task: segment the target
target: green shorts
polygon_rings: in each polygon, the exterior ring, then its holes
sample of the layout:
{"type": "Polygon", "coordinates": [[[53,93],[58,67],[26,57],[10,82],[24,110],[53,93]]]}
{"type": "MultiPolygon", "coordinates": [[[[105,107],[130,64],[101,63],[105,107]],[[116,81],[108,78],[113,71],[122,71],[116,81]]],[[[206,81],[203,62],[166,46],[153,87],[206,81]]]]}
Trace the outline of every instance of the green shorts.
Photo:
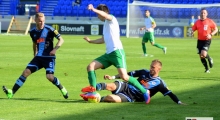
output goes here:
{"type": "Polygon", "coordinates": [[[97,61],[101,63],[101,64],[105,67],[101,69],[103,69],[107,68],[112,65],[113,65],[117,68],[125,68],[125,69],[127,68],[126,63],[126,59],[125,54],[123,49],[119,49],[121,50],[116,50],[108,54],[105,54],[95,59],[97,61]]]}
{"type": "Polygon", "coordinates": [[[154,32],[145,32],[145,33],[142,39],[142,42],[146,42],[144,43],[148,42],[148,39],[151,43],[155,42],[154,37],[154,32]]]}

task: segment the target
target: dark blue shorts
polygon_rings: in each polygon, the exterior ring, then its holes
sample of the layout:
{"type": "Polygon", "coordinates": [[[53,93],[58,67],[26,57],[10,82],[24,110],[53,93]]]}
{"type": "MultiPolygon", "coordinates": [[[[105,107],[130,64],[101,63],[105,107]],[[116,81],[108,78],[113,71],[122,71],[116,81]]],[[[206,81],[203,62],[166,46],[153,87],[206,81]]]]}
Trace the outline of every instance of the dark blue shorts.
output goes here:
{"type": "Polygon", "coordinates": [[[33,73],[41,69],[41,68],[45,68],[46,70],[46,74],[54,74],[55,68],[55,57],[43,57],[35,56],[30,62],[27,66],[27,68],[31,70],[32,74],[33,73]]]}

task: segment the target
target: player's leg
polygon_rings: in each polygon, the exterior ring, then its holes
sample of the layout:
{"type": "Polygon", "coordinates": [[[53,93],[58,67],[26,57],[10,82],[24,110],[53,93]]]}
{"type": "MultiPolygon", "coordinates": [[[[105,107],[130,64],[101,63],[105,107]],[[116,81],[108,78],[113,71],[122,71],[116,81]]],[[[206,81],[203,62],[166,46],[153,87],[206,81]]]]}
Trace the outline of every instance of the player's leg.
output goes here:
{"type": "Polygon", "coordinates": [[[105,54],[101,56],[92,61],[87,67],[88,74],[88,78],[89,80],[90,86],[88,86],[81,89],[83,90],[80,90],[86,94],[80,94],[81,98],[82,96],[84,100],[88,100],[86,99],[91,98],[91,99],[95,98],[96,88],[96,77],[95,70],[100,68],[104,69],[110,66],[112,64],[109,64],[107,56],[107,54],[105,54]]]}
{"type": "Polygon", "coordinates": [[[145,33],[142,39],[142,48],[144,55],[144,56],[148,56],[147,53],[146,46],[145,42],[146,44],[148,42],[147,33],[145,33]]]}
{"type": "Polygon", "coordinates": [[[149,35],[149,37],[151,44],[152,45],[163,50],[164,54],[166,54],[166,52],[167,48],[157,43],[155,43],[155,41],[154,32],[150,32],[149,35]]]}
{"type": "Polygon", "coordinates": [[[132,77],[127,74],[126,65],[126,59],[125,54],[123,50],[116,50],[115,52],[109,55],[109,59],[117,69],[118,72],[121,79],[129,83],[139,89],[144,95],[147,101],[147,99],[150,99],[150,97],[148,97],[149,95],[146,89],[144,89],[144,88],[138,81],[138,80],[133,77],[132,77]]]}
{"type": "Polygon", "coordinates": [[[87,67],[88,77],[89,83],[90,85],[84,88],[83,87],[81,91],[84,92],[94,92],[95,94],[96,88],[95,90],[96,86],[96,80],[97,82],[95,70],[100,68],[104,68],[103,67],[102,63],[96,60],[93,60],[87,67]]]}
{"type": "Polygon", "coordinates": [[[107,89],[109,90],[113,92],[111,93],[113,94],[105,96],[101,98],[101,102],[118,102],[116,103],[123,102],[133,102],[134,100],[132,95],[129,90],[128,84],[124,82],[120,81],[115,81],[115,82],[110,84],[106,86],[106,90],[107,89]]]}
{"type": "Polygon", "coordinates": [[[206,42],[202,41],[198,40],[197,43],[197,47],[199,56],[202,63],[205,68],[205,73],[210,73],[210,71],[208,67],[207,61],[206,60],[207,50],[206,52],[206,47],[204,47],[205,43],[206,42]]]}
{"type": "Polygon", "coordinates": [[[27,77],[31,74],[35,72],[40,69],[41,69],[41,67],[38,63],[38,59],[36,58],[37,57],[33,58],[31,62],[27,65],[26,69],[22,72],[22,74],[16,81],[13,87],[11,88],[13,89],[7,89],[4,85],[2,88],[3,90],[6,94],[9,99],[13,97],[13,96],[25,82],[27,77]]]}
{"type": "Polygon", "coordinates": [[[110,95],[108,95],[101,98],[101,101],[100,102],[114,102],[114,103],[129,102],[128,99],[124,96],[119,94],[119,95],[110,94],[110,95]],[[120,95],[120,96],[119,95],[120,95]]]}
{"type": "Polygon", "coordinates": [[[58,78],[54,76],[55,66],[55,58],[42,58],[41,62],[42,62],[43,65],[46,70],[46,78],[58,88],[61,92],[64,98],[67,99],[68,97],[68,93],[65,87],[63,86],[58,78]]]}
{"type": "Polygon", "coordinates": [[[203,54],[207,56],[205,57],[208,61],[210,69],[211,68],[212,68],[214,63],[213,60],[208,53],[209,47],[210,49],[211,41],[212,40],[207,40],[205,44],[204,50],[207,52],[203,54]]]}

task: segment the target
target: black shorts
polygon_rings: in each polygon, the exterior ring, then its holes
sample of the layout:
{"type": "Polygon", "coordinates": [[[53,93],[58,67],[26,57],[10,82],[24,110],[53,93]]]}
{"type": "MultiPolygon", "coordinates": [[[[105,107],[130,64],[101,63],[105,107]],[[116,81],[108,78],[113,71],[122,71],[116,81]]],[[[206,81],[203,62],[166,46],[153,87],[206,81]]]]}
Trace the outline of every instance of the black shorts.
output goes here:
{"type": "Polygon", "coordinates": [[[27,68],[31,70],[31,73],[33,73],[41,69],[41,68],[45,68],[46,70],[46,74],[54,74],[55,68],[55,57],[43,57],[35,56],[27,66],[27,68]]]}
{"type": "Polygon", "coordinates": [[[120,81],[116,81],[114,82],[116,85],[116,90],[111,92],[113,93],[112,94],[116,95],[120,97],[122,102],[134,102],[135,100],[134,96],[132,92],[129,88],[129,84],[125,82],[120,81]]]}
{"type": "Polygon", "coordinates": [[[208,51],[211,43],[211,39],[209,40],[198,40],[197,42],[197,46],[198,54],[200,54],[202,50],[208,51]]]}

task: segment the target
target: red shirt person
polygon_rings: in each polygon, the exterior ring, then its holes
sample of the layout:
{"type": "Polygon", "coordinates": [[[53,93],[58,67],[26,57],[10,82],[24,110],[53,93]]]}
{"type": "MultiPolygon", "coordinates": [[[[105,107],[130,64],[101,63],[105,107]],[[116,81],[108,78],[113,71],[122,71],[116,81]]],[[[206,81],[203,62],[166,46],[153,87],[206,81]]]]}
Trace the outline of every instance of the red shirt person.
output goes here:
{"type": "Polygon", "coordinates": [[[198,35],[197,48],[199,56],[203,65],[204,65],[205,69],[205,73],[210,73],[210,70],[208,69],[213,67],[213,59],[209,56],[208,51],[211,43],[211,39],[213,35],[217,33],[218,29],[215,22],[212,19],[208,18],[207,17],[208,13],[206,9],[201,9],[200,15],[201,19],[196,21],[194,25],[193,27],[192,25],[192,34],[194,34],[194,31],[198,30],[198,35]],[[206,59],[208,59],[209,65],[209,68],[208,66],[206,59]]]}

